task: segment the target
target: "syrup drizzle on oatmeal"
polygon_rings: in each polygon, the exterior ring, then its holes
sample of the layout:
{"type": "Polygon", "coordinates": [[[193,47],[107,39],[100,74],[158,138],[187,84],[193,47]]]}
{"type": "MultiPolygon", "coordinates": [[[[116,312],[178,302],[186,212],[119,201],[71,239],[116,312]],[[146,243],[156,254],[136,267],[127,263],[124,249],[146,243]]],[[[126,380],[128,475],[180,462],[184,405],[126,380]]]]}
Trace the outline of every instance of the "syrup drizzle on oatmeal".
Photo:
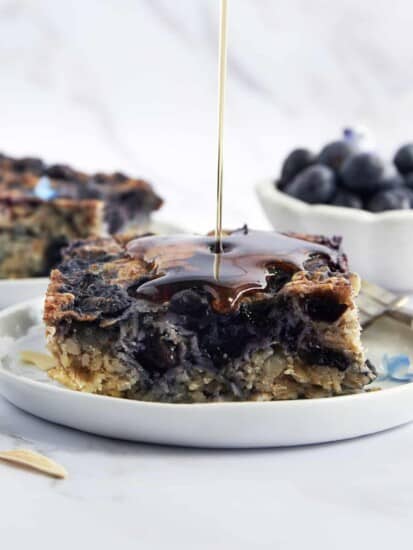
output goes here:
{"type": "Polygon", "coordinates": [[[211,304],[217,312],[226,313],[236,309],[241,299],[249,294],[266,290],[270,269],[280,269],[292,273],[305,269],[305,262],[316,255],[321,255],[335,262],[334,251],[327,247],[273,232],[253,231],[244,228],[223,237],[220,258],[219,278],[216,278],[216,270],[214,249],[215,245],[215,238],[211,236],[176,235],[166,236],[149,236],[136,239],[128,243],[127,251],[131,257],[144,261],[153,278],[137,287],[137,295],[153,301],[168,301],[174,293],[183,289],[196,288],[205,290],[212,297],[211,304]]]}
{"type": "Polygon", "coordinates": [[[219,48],[218,77],[218,146],[217,169],[217,188],[216,211],[215,242],[215,253],[217,253],[215,264],[215,277],[219,278],[220,259],[218,255],[223,251],[222,242],[222,220],[223,198],[223,182],[224,138],[224,120],[225,98],[225,91],[227,67],[227,18],[228,4],[227,0],[221,0],[220,23],[219,48]]]}

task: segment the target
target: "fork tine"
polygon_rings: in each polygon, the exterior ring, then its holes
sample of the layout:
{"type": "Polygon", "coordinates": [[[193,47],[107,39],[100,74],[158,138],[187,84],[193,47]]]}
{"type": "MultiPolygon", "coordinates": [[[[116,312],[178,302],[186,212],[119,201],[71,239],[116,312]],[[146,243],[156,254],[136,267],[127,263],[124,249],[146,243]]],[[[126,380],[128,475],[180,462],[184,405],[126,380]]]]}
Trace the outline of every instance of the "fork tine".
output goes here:
{"type": "Polygon", "coordinates": [[[360,322],[363,327],[367,326],[390,310],[396,310],[406,303],[408,296],[399,296],[372,283],[363,280],[361,286],[361,290],[357,300],[360,314],[360,322]]]}
{"type": "Polygon", "coordinates": [[[387,304],[392,302],[399,298],[399,296],[373,283],[363,280],[362,279],[361,287],[361,291],[366,293],[370,297],[384,304],[387,304]]]}
{"type": "Polygon", "coordinates": [[[359,310],[359,315],[360,325],[364,328],[371,322],[372,318],[363,312],[364,311],[359,310]]]}
{"type": "Polygon", "coordinates": [[[361,293],[358,298],[358,305],[359,309],[366,313],[367,315],[372,316],[376,315],[388,308],[387,307],[387,304],[382,304],[384,303],[378,301],[365,293],[361,293]]]}
{"type": "Polygon", "coordinates": [[[361,294],[358,298],[358,304],[360,321],[361,325],[365,327],[374,320],[382,316],[386,312],[388,308],[382,304],[371,298],[365,294],[361,294]]]}

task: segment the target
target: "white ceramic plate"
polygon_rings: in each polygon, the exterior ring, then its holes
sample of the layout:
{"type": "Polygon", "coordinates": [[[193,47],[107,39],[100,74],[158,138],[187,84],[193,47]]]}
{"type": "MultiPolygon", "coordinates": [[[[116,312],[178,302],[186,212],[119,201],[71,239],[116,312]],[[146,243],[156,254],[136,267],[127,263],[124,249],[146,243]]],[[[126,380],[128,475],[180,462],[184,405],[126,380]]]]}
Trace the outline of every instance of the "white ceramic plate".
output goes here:
{"type": "MultiPolygon", "coordinates": [[[[413,384],[385,380],[375,384],[381,391],[332,398],[294,401],[199,404],[182,405],[140,402],[76,392],[65,388],[50,380],[44,372],[21,363],[18,358],[19,350],[44,350],[44,331],[41,320],[43,298],[41,298],[0,311],[0,393],[16,406],[32,414],[53,422],[95,434],[129,440],[166,444],[207,447],[266,447],[318,443],[355,437],[381,431],[413,420],[413,384]]],[[[365,332],[365,341],[371,358],[377,365],[385,353],[391,356],[403,353],[413,358],[413,339],[410,331],[390,320],[382,320],[365,332]]]]}
{"type": "MultiPolygon", "coordinates": [[[[13,279],[0,280],[0,309],[5,308],[14,304],[32,299],[45,293],[49,279],[46,277],[13,279]]],[[[169,234],[179,232],[183,232],[183,229],[172,223],[164,222],[153,220],[148,230],[156,233],[169,234]]]]}

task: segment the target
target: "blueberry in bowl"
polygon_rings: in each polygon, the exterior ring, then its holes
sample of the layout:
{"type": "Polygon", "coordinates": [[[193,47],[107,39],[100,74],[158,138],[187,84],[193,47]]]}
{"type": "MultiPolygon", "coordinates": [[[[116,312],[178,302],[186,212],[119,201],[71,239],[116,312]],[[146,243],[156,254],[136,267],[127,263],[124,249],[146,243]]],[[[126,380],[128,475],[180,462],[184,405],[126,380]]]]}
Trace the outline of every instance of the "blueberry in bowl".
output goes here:
{"type": "Polygon", "coordinates": [[[406,175],[413,173],[413,143],[409,143],[401,147],[396,153],[394,159],[394,163],[400,173],[406,175]]]}
{"type": "Polygon", "coordinates": [[[359,209],[363,208],[363,202],[360,196],[346,189],[339,189],[335,194],[331,202],[332,205],[359,209]]]}
{"type": "Polygon", "coordinates": [[[356,139],[348,129],[342,139],[327,143],[318,154],[304,148],[294,149],[286,158],[282,166],[280,177],[276,182],[276,187],[288,195],[309,204],[327,204],[341,207],[362,209],[377,213],[392,210],[402,210],[410,208],[406,196],[410,195],[407,189],[413,187],[413,144],[407,144],[399,148],[392,162],[387,161],[374,151],[365,149],[359,135],[356,139]]]}
{"type": "Polygon", "coordinates": [[[302,147],[295,149],[285,160],[278,176],[258,184],[257,189],[258,198],[269,220],[275,229],[282,231],[295,231],[324,234],[334,234],[342,236],[351,261],[351,267],[370,280],[390,289],[402,292],[413,292],[413,279],[410,275],[413,269],[413,142],[395,148],[396,152],[386,158],[365,143],[361,136],[347,130],[341,139],[331,141],[317,151],[302,147]]]}
{"type": "Polygon", "coordinates": [[[341,139],[330,143],[323,147],[318,157],[318,162],[329,167],[334,171],[338,171],[346,160],[354,154],[356,150],[356,145],[349,140],[341,139]]]}
{"type": "Polygon", "coordinates": [[[386,169],[384,161],[375,153],[361,152],[349,157],[340,168],[340,176],[344,187],[362,196],[368,196],[380,190],[382,181],[383,181],[386,169]]]}
{"type": "Polygon", "coordinates": [[[316,158],[314,154],[307,149],[302,148],[298,148],[293,150],[287,157],[284,162],[282,167],[280,179],[280,184],[285,187],[289,182],[293,180],[295,176],[310,166],[315,162],[316,158]]]}
{"type": "Polygon", "coordinates": [[[372,212],[383,212],[389,210],[402,210],[411,209],[412,205],[412,200],[413,194],[411,190],[403,188],[399,188],[397,189],[389,189],[378,192],[366,203],[366,208],[372,212]]]}
{"type": "Polygon", "coordinates": [[[332,169],[321,164],[314,164],[301,172],[291,181],[284,187],[283,191],[289,195],[308,203],[313,204],[328,203],[332,199],[336,192],[337,187],[336,182],[336,177],[332,169]]]}

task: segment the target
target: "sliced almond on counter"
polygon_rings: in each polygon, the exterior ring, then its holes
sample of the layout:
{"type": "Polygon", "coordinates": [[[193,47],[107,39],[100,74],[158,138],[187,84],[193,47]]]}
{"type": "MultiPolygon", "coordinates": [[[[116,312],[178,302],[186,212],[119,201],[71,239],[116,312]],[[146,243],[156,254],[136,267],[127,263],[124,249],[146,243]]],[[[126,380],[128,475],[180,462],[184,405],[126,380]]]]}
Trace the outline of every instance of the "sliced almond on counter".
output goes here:
{"type": "Polygon", "coordinates": [[[38,453],[29,450],[21,449],[16,449],[18,450],[4,451],[0,452],[0,460],[3,460],[12,463],[25,466],[46,474],[52,477],[62,479],[66,478],[68,474],[65,468],[48,458],[38,453]]]}
{"type": "Polygon", "coordinates": [[[43,371],[47,371],[56,366],[56,363],[53,357],[47,354],[28,350],[29,351],[21,351],[19,355],[22,361],[34,365],[43,371]]]}

